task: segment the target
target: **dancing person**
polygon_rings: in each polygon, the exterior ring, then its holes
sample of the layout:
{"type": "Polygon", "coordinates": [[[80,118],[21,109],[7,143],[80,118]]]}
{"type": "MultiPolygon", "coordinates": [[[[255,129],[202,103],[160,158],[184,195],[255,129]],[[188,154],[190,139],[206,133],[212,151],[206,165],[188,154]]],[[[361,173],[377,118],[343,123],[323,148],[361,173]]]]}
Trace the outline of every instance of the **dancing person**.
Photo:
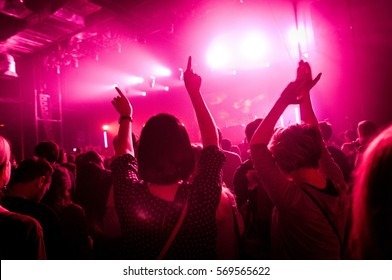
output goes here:
{"type": "Polygon", "coordinates": [[[256,130],[251,141],[251,151],[252,159],[260,181],[275,207],[273,212],[271,237],[272,257],[276,259],[339,259],[345,255],[345,239],[346,227],[349,213],[348,200],[346,193],[346,185],[341,171],[328,152],[323,142],[315,115],[312,107],[309,90],[319,81],[320,73],[313,81],[310,67],[308,63],[301,61],[297,70],[297,79],[286,87],[270,111],[256,130]],[[278,129],[274,132],[274,126],[289,104],[300,104],[301,118],[305,123],[278,129]]]}

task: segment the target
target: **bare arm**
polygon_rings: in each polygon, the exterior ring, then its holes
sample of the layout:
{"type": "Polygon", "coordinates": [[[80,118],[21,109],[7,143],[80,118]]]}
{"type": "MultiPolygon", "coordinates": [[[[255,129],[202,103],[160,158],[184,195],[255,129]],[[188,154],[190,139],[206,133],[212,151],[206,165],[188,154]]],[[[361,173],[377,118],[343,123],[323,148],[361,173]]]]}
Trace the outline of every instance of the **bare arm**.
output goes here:
{"type": "Polygon", "coordinates": [[[216,125],[212,116],[202,96],[200,91],[201,83],[201,77],[193,72],[191,64],[191,57],[189,57],[186,71],[184,73],[184,82],[194,108],[198,122],[201,134],[203,147],[212,146],[218,146],[218,138],[216,125]]]}
{"type": "MultiPolygon", "coordinates": [[[[297,72],[297,80],[304,81],[305,85],[304,91],[302,95],[302,101],[300,105],[301,118],[304,123],[310,124],[319,128],[318,120],[314,112],[310,96],[310,90],[320,79],[321,73],[317,75],[315,79],[312,78],[312,74],[311,69],[309,63],[300,60],[297,72]]],[[[343,174],[340,169],[334,161],[331,156],[326,147],[324,145],[321,158],[319,162],[320,166],[320,170],[324,176],[335,181],[345,186],[343,174]]]]}
{"type": "Polygon", "coordinates": [[[284,90],[281,95],[267,115],[256,130],[251,140],[250,145],[259,144],[268,144],[273,134],[275,125],[278,120],[288,105],[292,104],[296,104],[301,101],[299,100],[301,91],[302,93],[303,83],[298,81],[289,83],[287,87],[284,90]]]}
{"type": "Polygon", "coordinates": [[[318,121],[315,115],[312,105],[310,95],[310,89],[319,81],[321,77],[321,73],[319,73],[313,81],[311,70],[309,63],[305,62],[301,60],[298,67],[297,72],[297,81],[303,81],[306,85],[303,92],[302,97],[302,101],[300,105],[301,120],[306,123],[318,127],[318,121]]]}
{"type": "Polygon", "coordinates": [[[120,125],[119,127],[117,143],[115,147],[115,152],[116,156],[127,154],[135,155],[133,147],[132,138],[132,121],[131,121],[133,110],[131,105],[128,99],[117,86],[116,89],[119,95],[112,100],[112,104],[121,117],[130,117],[126,118],[120,119],[120,125]]]}

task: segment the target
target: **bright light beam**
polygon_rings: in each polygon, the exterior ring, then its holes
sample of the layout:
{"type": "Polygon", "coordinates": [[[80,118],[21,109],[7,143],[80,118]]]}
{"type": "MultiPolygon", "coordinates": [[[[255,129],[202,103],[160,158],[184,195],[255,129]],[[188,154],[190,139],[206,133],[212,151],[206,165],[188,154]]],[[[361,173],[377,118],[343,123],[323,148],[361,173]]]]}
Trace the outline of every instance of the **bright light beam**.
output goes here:
{"type": "Polygon", "coordinates": [[[167,77],[171,76],[171,70],[162,66],[155,66],[153,70],[153,72],[154,76],[159,77],[167,77]]]}
{"type": "Polygon", "coordinates": [[[265,41],[260,34],[259,34],[255,32],[251,32],[253,33],[248,33],[244,38],[241,43],[241,48],[240,46],[241,53],[244,58],[254,60],[260,60],[265,52],[266,47],[265,45],[265,41]]]}
{"type": "Polygon", "coordinates": [[[207,52],[207,63],[212,69],[216,69],[223,68],[228,65],[229,59],[229,51],[226,46],[222,43],[214,42],[209,48],[207,52]]]}

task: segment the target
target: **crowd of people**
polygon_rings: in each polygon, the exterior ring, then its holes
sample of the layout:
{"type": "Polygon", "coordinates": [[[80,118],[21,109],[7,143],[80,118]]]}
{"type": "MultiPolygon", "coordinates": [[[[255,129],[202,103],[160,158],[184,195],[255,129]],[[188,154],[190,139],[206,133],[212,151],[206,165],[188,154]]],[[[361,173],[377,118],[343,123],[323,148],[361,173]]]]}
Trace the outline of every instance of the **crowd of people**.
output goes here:
{"type": "Polygon", "coordinates": [[[245,128],[245,141],[237,146],[224,136],[216,125],[201,93],[202,78],[192,70],[192,61],[190,56],[183,79],[200,128],[201,143],[191,143],[186,128],[176,116],[162,113],[151,117],[144,126],[138,140],[132,129],[133,113],[132,104],[119,88],[111,103],[119,116],[119,130],[114,142],[115,157],[107,161],[96,151],[86,151],[75,157],[68,155],[53,141],[39,142],[34,149],[35,156],[13,165],[11,146],[8,140],[0,135],[0,259],[52,259],[63,260],[94,259],[295,259],[392,259],[392,125],[381,130],[373,121],[365,120],[358,123],[357,131],[347,131],[345,143],[334,143],[331,123],[324,121],[318,121],[313,110],[310,91],[319,81],[321,74],[313,78],[310,64],[300,60],[295,80],[287,85],[265,118],[252,121],[245,128]],[[301,123],[283,127],[276,127],[279,118],[290,104],[299,104],[301,123]]]}

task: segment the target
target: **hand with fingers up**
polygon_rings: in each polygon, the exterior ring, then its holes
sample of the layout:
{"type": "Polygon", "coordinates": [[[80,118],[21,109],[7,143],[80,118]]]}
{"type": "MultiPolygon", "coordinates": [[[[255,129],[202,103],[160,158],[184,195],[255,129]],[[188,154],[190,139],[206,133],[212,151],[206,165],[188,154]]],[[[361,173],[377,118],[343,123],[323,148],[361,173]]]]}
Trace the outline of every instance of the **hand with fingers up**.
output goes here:
{"type": "Polygon", "coordinates": [[[134,156],[135,155],[132,140],[132,125],[131,127],[132,119],[133,109],[128,99],[118,87],[115,88],[119,96],[113,97],[112,104],[120,116],[119,122],[120,126],[119,128],[117,142],[114,148],[117,156],[125,154],[130,154],[134,156]]]}
{"type": "Polygon", "coordinates": [[[132,113],[133,113],[132,107],[128,99],[118,87],[115,87],[115,88],[119,95],[113,98],[112,103],[112,104],[116,110],[120,115],[121,116],[127,116],[132,117],[132,113]]]}
{"type": "Polygon", "coordinates": [[[202,96],[200,91],[202,78],[195,73],[192,68],[192,59],[189,55],[186,71],[184,73],[184,81],[186,89],[190,97],[193,107],[195,111],[199,126],[201,134],[203,146],[206,147],[211,145],[218,146],[218,138],[216,125],[214,120],[202,96]]]}
{"type": "Polygon", "coordinates": [[[185,86],[188,92],[189,93],[193,93],[198,92],[200,91],[201,83],[202,80],[200,76],[195,73],[194,72],[192,68],[192,60],[191,56],[189,56],[186,70],[184,73],[184,80],[185,86]]]}

